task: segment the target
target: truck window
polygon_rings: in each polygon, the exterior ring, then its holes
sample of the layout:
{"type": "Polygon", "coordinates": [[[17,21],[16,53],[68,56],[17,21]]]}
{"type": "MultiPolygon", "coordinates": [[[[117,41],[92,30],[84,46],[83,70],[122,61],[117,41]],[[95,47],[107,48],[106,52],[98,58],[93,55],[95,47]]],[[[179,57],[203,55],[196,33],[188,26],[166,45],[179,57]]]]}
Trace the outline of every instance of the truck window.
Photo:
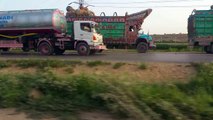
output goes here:
{"type": "Polygon", "coordinates": [[[80,24],[81,30],[88,32],[91,32],[91,28],[90,23],[82,23],[80,24]]]}
{"type": "Polygon", "coordinates": [[[135,29],[134,26],[130,26],[129,29],[130,32],[134,32],[135,29]]]}

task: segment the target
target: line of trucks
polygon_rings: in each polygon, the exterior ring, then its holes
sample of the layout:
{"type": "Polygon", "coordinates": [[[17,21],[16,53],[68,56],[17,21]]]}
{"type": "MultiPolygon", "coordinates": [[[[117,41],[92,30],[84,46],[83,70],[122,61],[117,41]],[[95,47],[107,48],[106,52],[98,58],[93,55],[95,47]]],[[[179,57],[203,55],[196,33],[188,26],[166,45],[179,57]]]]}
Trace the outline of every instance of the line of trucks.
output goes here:
{"type": "MultiPolygon", "coordinates": [[[[42,55],[59,55],[63,54],[67,50],[76,50],[79,55],[89,55],[97,53],[107,49],[106,45],[107,46],[113,45],[134,46],[139,53],[145,53],[150,48],[154,48],[156,47],[150,35],[138,32],[140,31],[145,18],[150,15],[153,9],[148,9],[140,12],[128,15],[122,16],[117,16],[117,12],[112,16],[107,16],[103,13],[99,16],[93,15],[95,14],[83,16],[85,15],[78,16],[75,14],[71,15],[68,6],[66,17],[63,12],[57,9],[28,10],[10,11],[0,11],[0,50],[7,51],[12,48],[21,48],[25,52],[32,50],[38,52],[42,55]]],[[[194,10],[192,14],[188,19],[188,36],[190,45],[197,46],[203,46],[205,51],[208,53],[213,53],[213,7],[209,10],[194,10]]]]}

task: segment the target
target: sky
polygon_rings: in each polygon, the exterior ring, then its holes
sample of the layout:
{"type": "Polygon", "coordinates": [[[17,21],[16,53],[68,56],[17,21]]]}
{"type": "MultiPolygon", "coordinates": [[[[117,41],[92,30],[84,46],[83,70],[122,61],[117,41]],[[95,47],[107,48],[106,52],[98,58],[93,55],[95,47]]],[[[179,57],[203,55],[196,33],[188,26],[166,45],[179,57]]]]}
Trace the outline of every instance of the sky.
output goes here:
{"type": "MultiPolygon", "coordinates": [[[[117,12],[119,16],[123,16],[127,12],[129,14],[141,11],[150,8],[154,11],[145,20],[142,26],[144,32],[148,32],[151,34],[170,34],[177,33],[175,34],[183,33],[187,33],[187,19],[194,9],[201,10],[206,10],[210,9],[210,6],[213,5],[213,0],[121,0],[85,0],[85,2],[94,6],[90,6],[89,9],[93,11],[96,15],[100,15],[101,12],[105,12],[105,14],[111,16],[115,12],[117,12]]],[[[66,12],[66,8],[68,4],[74,1],[79,1],[77,0],[0,0],[0,11],[17,10],[40,9],[48,9],[57,8],[66,12]]],[[[71,4],[72,7],[77,8],[78,8],[78,4],[71,4]]]]}

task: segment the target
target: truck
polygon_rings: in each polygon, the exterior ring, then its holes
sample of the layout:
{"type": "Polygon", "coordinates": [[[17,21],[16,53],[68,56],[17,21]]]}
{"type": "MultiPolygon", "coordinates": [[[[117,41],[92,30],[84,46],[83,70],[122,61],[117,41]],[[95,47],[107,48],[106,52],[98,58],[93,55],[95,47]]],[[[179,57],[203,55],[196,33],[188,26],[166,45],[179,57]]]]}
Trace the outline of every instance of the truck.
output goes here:
{"type": "Polygon", "coordinates": [[[188,37],[189,45],[192,46],[199,46],[203,47],[203,48],[206,53],[210,53],[213,54],[213,7],[212,5],[210,10],[193,10],[192,14],[189,16],[188,21],[188,37]]]}
{"type": "Polygon", "coordinates": [[[98,33],[102,34],[104,43],[107,47],[112,46],[122,46],[126,47],[130,46],[131,47],[135,47],[139,53],[146,53],[148,49],[157,47],[149,34],[145,34],[144,32],[138,32],[141,31],[141,27],[146,17],[148,17],[152,11],[152,9],[148,9],[132,14],[128,15],[126,12],[125,16],[118,16],[116,12],[111,16],[106,16],[104,12],[101,13],[100,16],[95,16],[93,12],[90,11],[85,7],[81,4],[80,3],[80,7],[76,11],[70,6],[67,7],[67,12],[66,17],[68,25],[68,32],[70,35],[73,31],[69,31],[69,27],[72,27],[73,21],[79,20],[84,21],[94,21],[100,24],[99,25],[98,33]],[[86,11],[88,11],[88,15],[87,13],[86,11]],[[82,15],[78,14],[82,13],[82,15]]]}
{"type": "Polygon", "coordinates": [[[73,26],[68,28],[66,19],[64,14],[61,10],[57,9],[40,9],[38,10],[28,10],[6,11],[0,11],[0,50],[7,51],[11,48],[21,48],[25,52],[32,50],[38,52],[42,55],[59,55],[63,54],[67,50],[76,50],[79,55],[88,55],[105,50],[106,46],[103,43],[103,36],[95,31],[95,26],[97,26],[97,23],[93,21],[73,21],[73,26]],[[68,34],[67,35],[68,31],[72,31],[72,34],[68,34]]]}

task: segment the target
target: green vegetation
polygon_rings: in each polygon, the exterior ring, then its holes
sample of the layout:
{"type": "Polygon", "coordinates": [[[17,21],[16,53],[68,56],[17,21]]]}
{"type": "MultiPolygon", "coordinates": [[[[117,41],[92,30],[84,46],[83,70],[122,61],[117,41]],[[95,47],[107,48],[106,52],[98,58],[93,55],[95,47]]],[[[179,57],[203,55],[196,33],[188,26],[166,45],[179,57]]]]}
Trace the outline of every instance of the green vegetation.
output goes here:
{"type": "Polygon", "coordinates": [[[139,67],[138,68],[142,70],[143,70],[147,69],[147,65],[144,63],[140,63],[139,67]]]}
{"type": "Polygon", "coordinates": [[[0,68],[10,67],[13,64],[18,67],[23,68],[27,68],[34,67],[43,69],[43,68],[47,67],[56,68],[60,67],[73,66],[80,65],[84,64],[80,61],[69,61],[53,60],[47,60],[31,59],[27,59],[25,60],[12,60],[0,61],[0,68]]]}
{"type": "Polygon", "coordinates": [[[118,62],[120,63],[116,63],[113,65],[113,69],[118,69],[124,65],[126,64],[124,63],[118,62]]]}
{"type": "MultiPolygon", "coordinates": [[[[156,43],[156,47],[155,49],[151,49],[148,51],[157,52],[203,52],[203,48],[202,47],[198,47],[190,48],[188,45],[188,43],[175,43],[171,41],[167,41],[169,42],[158,42],[156,43]]],[[[119,48],[117,49],[112,49],[114,48],[113,46],[109,46],[108,48],[112,48],[108,50],[112,52],[136,52],[135,46],[129,46],[128,49],[127,49],[123,47],[120,48],[120,50],[119,47],[115,47],[116,48],[119,48]]]]}
{"type": "Polygon", "coordinates": [[[187,41],[177,41],[169,40],[165,41],[167,40],[163,40],[161,41],[155,41],[155,43],[167,43],[171,44],[169,43],[180,44],[188,44],[187,41]]]}
{"type": "Polygon", "coordinates": [[[109,62],[97,61],[88,61],[87,64],[89,67],[93,67],[106,65],[110,65],[110,63],[109,62]]]}
{"type": "Polygon", "coordinates": [[[67,67],[65,70],[66,72],[71,74],[74,73],[74,67],[67,67]]]}
{"type": "Polygon", "coordinates": [[[194,51],[199,52],[203,51],[201,47],[196,47],[192,49],[190,48],[189,47],[187,43],[156,43],[157,48],[156,49],[155,51],[159,51],[157,50],[168,52],[192,52],[194,51]]]}
{"type": "Polygon", "coordinates": [[[12,66],[11,65],[10,63],[4,61],[0,61],[0,69],[8,67],[12,66]]]}
{"type": "MultiPolygon", "coordinates": [[[[73,113],[82,109],[98,109],[105,110],[118,115],[123,119],[128,118],[135,120],[208,120],[212,120],[213,116],[213,64],[197,64],[193,63],[192,65],[195,66],[198,72],[195,78],[193,78],[189,83],[167,83],[169,84],[161,83],[145,83],[141,81],[136,81],[118,77],[111,75],[97,75],[89,74],[73,75],[67,74],[62,76],[53,74],[50,67],[61,67],[59,66],[51,65],[54,63],[48,63],[48,67],[41,71],[39,70],[34,74],[14,74],[10,73],[6,74],[0,74],[0,107],[23,107],[26,109],[32,109],[40,111],[62,111],[65,113],[69,112],[73,113]],[[39,94],[36,98],[31,95],[32,90],[36,90],[39,94]]],[[[67,61],[60,61],[62,65],[69,65],[67,61]]],[[[40,64],[36,65],[29,64],[29,65],[40,69],[40,64]]],[[[16,61],[18,66],[20,61],[16,61]]],[[[23,68],[27,68],[25,64],[23,68]]],[[[5,62],[1,62],[2,65],[5,62]]]]}

